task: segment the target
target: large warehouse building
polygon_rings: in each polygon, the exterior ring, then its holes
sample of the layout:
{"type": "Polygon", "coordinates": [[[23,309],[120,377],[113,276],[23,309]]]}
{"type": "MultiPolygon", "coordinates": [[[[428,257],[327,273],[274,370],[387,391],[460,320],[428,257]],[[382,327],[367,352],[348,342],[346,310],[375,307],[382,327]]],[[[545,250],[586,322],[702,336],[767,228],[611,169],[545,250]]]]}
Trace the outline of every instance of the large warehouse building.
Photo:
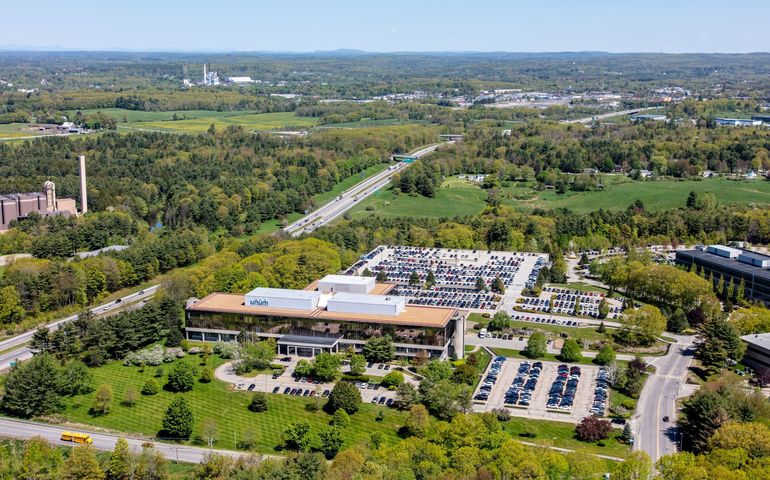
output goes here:
{"type": "Polygon", "coordinates": [[[387,295],[393,284],[375,283],[374,278],[336,275],[329,275],[301,290],[266,288],[257,288],[244,295],[214,293],[202,299],[190,299],[186,309],[186,335],[189,340],[216,341],[220,340],[276,338],[280,354],[310,357],[322,352],[342,352],[352,346],[358,352],[369,338],[388,335],[393,339],[397,355],[411,357],[423,351],[436,358],[462,358],[464,350],[464,316],[455,308],[407,305],[405,297],[387,295]]]}
{"type": "Polygon", "coordinates": [[[706,247],[676,252],[676,264],[689,268],[694,264],[698,272],[704,271],[713,278],[723,277],[725,282],[732,280],[736,286],[743,281],[745,288],[745,298],[752,300],[758,300],[770,305],[770,256],[746,250],[719,245],[711,245],[706,247]]]}

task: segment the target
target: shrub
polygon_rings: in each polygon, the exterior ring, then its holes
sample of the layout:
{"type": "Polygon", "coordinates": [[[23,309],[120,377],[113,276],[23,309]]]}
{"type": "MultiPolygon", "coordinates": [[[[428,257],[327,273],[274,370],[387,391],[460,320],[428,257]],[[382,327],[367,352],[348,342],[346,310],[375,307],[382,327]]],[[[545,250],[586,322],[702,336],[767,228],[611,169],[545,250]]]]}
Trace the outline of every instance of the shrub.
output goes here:
{"type": "Polygon", "coordinates": [[[561,350],[560,355],[560,359],[565,362],[578,362],[582,360],[582,354],[580,346],[576,340],[569,338],[564,343],[561,350]]]}
{"type": "Polygon", "coordinates": [[[348,382],[341,381],[336,384],[331,393],[326,405],[327,412],[334,412],[339,409],[343,409],[347,414],[353,414],[357,412],[362,402],[361,396],[360,392],[356,386],[348,382]]]}
{"type": "Polygon", "coordinates": [[[224,359],[236,359],[240,358],[240,353],[241,348],[237,341],[221,342],[221,341],[215,343],[213,347],[213,352],[219,356],[224,359]]]}
{"type": "Polygon", "coordinates": [[[583,441],[595,441],[607,439],[612,429],[610,421],[589,416],[582,419],[580,423],[576,427],[576,433],[579,439],[583,441]]]}
{"type": "Polygon", "coordinates": [[[210,383],[212,380],[212,374],[211,369],[207,368],[203,368],[205,369],[202,369],[201,374],[199,380],[202,383],[210,383]]]}
{"type": "Polygon", "coordinates": [[[142,388],[141,393],[144,395],[154,395],[159,392],[160,388],[157,382],[152,378],[147,380],[142,388]]]}
{"type": "Polygon", "coordinates": [[[180,362],[174,366],[169,374],[166,386],[172,391],[177,392],[184,392],[192,390],[196,381],[196,369],[188,363],[180,362]]]}
{"type": "Polygon", "coordinates": [[[249,410],[253,412],[263,412],[268,410],[268,406],[267,395],[263,392],[255,392],[248,407],[249,410]]]}
{"type": "Polygon", "coordinates": [[[339,409],[334,412],[333,417],[331,423],[333,426],[343,430],[348,427],[350,423],[350,418],[344,409],[339,409]]]}
{"type": "Polygon", "coordinates": [[[400,385],[400,384],[404,382],[404,374],[398,371],[391,371],[382,378],[381,385],[387,387],[396,387],[400,385]]]}

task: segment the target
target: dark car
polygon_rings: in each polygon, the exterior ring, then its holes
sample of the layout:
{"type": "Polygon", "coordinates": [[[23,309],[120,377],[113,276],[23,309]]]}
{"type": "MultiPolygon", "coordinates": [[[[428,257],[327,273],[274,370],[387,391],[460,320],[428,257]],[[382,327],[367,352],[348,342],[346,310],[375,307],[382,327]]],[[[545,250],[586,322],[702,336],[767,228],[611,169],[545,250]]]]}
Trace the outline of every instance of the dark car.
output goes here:
{"type": "Polygon", "coordinates": [[[291,393],[292,390],[291,387],[286,387],[283,392],[283,394],[287,394],[291,393]]]}
{"type": "Polygon", "coordinates": [[[662,420],[664,421],[662,422],[669,422],[670,419],[669,416],[664,416],[662,420]]]}
{"type": "Polygon", "coordinates": [[[303,396],[309,396],[310,392],[310,391],[311,390],[307,389],[303,392],[303,396]]]}
{"type": "Polygon", "coordinates": [[[383,396],[379,398],[378,404],[382,405],[383,404],[384,404],[387,399],[385,399],[387,398],[383,396]]]}
{"type": "Polygon", "coordinates": [[[256,386],[255,384],[250,384],[248,388],[248,391],[253,391],[256,386]]]}
{"type": "Polygon", "coordinates": [[[120,304],[122,301],[123,300],[119,298],[113,303],[118,304],[120,304]]]}
{"type": "Polygon", "coordinates": [[[324,397],[328,397],[330,394],[330,389],[329,391],[328,389],[324,391],[322,395],[324,397]]]}
{"type": "Polygon", "coordinates": [[[276,386],[272,391],[273,394],[279,393],[280,389],[280,386],[276,386]]]}

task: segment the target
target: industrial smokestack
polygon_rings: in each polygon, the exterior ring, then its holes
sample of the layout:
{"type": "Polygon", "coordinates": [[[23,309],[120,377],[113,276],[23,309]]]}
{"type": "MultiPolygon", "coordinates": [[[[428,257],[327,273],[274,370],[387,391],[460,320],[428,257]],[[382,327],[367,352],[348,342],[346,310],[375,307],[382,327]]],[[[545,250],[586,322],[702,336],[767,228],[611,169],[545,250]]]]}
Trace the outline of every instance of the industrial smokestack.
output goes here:
{"type": "Polygon", "coordinates": [[[58,210],[55,189],[55,184],[50,181],[46,181],[43,185],[43,192],[45,196],[46,200],[46,212],[52,212],[58,210]]]}
{"type": "Polygon", "coordinates": [[[205,85],[207,82],[207,66],[205,62],[203,65],[203,84],[205,85]]]}
{"type": "Polygon", "coordinates": [[[79,170],[80,186],[81,214],[85,214],[88,208],[87,205],[87,185],[85,155],[79,155],[79,170]]]}

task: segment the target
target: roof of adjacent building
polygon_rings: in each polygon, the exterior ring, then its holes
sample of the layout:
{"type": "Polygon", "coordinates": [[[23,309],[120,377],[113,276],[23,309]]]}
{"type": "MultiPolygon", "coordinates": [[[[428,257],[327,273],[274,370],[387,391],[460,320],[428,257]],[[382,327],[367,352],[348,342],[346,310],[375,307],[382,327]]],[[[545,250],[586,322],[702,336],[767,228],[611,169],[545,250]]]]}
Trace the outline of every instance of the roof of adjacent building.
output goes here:
{"type": "Polygon", "coordinates": [[[326,276],[319,280],[318,282],[347,284],[366,285],[374,281],[373,277],[356,276],[348,275],[335,275],[331,274],[326,276]]]}
{"type": "Polygon", "coordinates": [[[246,296],[256,296],[277,298],[290,299],[314,299],[320,297],[320,293],[315,291],[299,290],[276,288],[258,287],[247,293],[246,296]]]}
{"type": "Polygon", "coordinates": [[[406,297],[363,294],[340,292],[333,295],[329,300],[335,302],[349,302],[370,305],[397,305],[406,301],[406,297]]]}
{"type": "MultiPolygon", "coordinates": [[[[384,295],[386,294],[396,287],[396,284],[390,283],[375,283],[374,287],[369,293],[369,295],[384,295]]],[[[319,280],[315,280],[304,288],[304,290],[309,291],[314,291],[318,289],[319,280]]]]}
{"type": "Polygon", "coordinates": [[[731,270],[751,275],[758,279],[765,281],[770,281],[770,271],[757,266],[741,262],[737,260],[698,250],[688,250],[684,251],[679,251],[675,254],[677,258],[684,257],[689,257],[700,260],[709,264],[718,266],[727,270],[731,270]]]}
{"type": "Polygon", "coordinates": [[[761,334],[753,334],[742,336],[741,339],[745,342],[762,348],[766,350],[770,351],[770,333],[763,333],[761,334]]]}
{"type": "Polygon", "coordinates": [[[333,320],[355,322],[365,322],[413,326],[442,327],[446,325],[456,313],[457,309],[452,308],[425,306],[408,305],[397,315],[386,315],[334,312],[329,312],[322,308],[303,310],[269,307],[245,306],[243,295],[222,293],[213,293],[186,308],[190,311],[203,312],[214,312],[259,315],[281,316],[299,318],[317,318],[323,320],[333,320]]]}

